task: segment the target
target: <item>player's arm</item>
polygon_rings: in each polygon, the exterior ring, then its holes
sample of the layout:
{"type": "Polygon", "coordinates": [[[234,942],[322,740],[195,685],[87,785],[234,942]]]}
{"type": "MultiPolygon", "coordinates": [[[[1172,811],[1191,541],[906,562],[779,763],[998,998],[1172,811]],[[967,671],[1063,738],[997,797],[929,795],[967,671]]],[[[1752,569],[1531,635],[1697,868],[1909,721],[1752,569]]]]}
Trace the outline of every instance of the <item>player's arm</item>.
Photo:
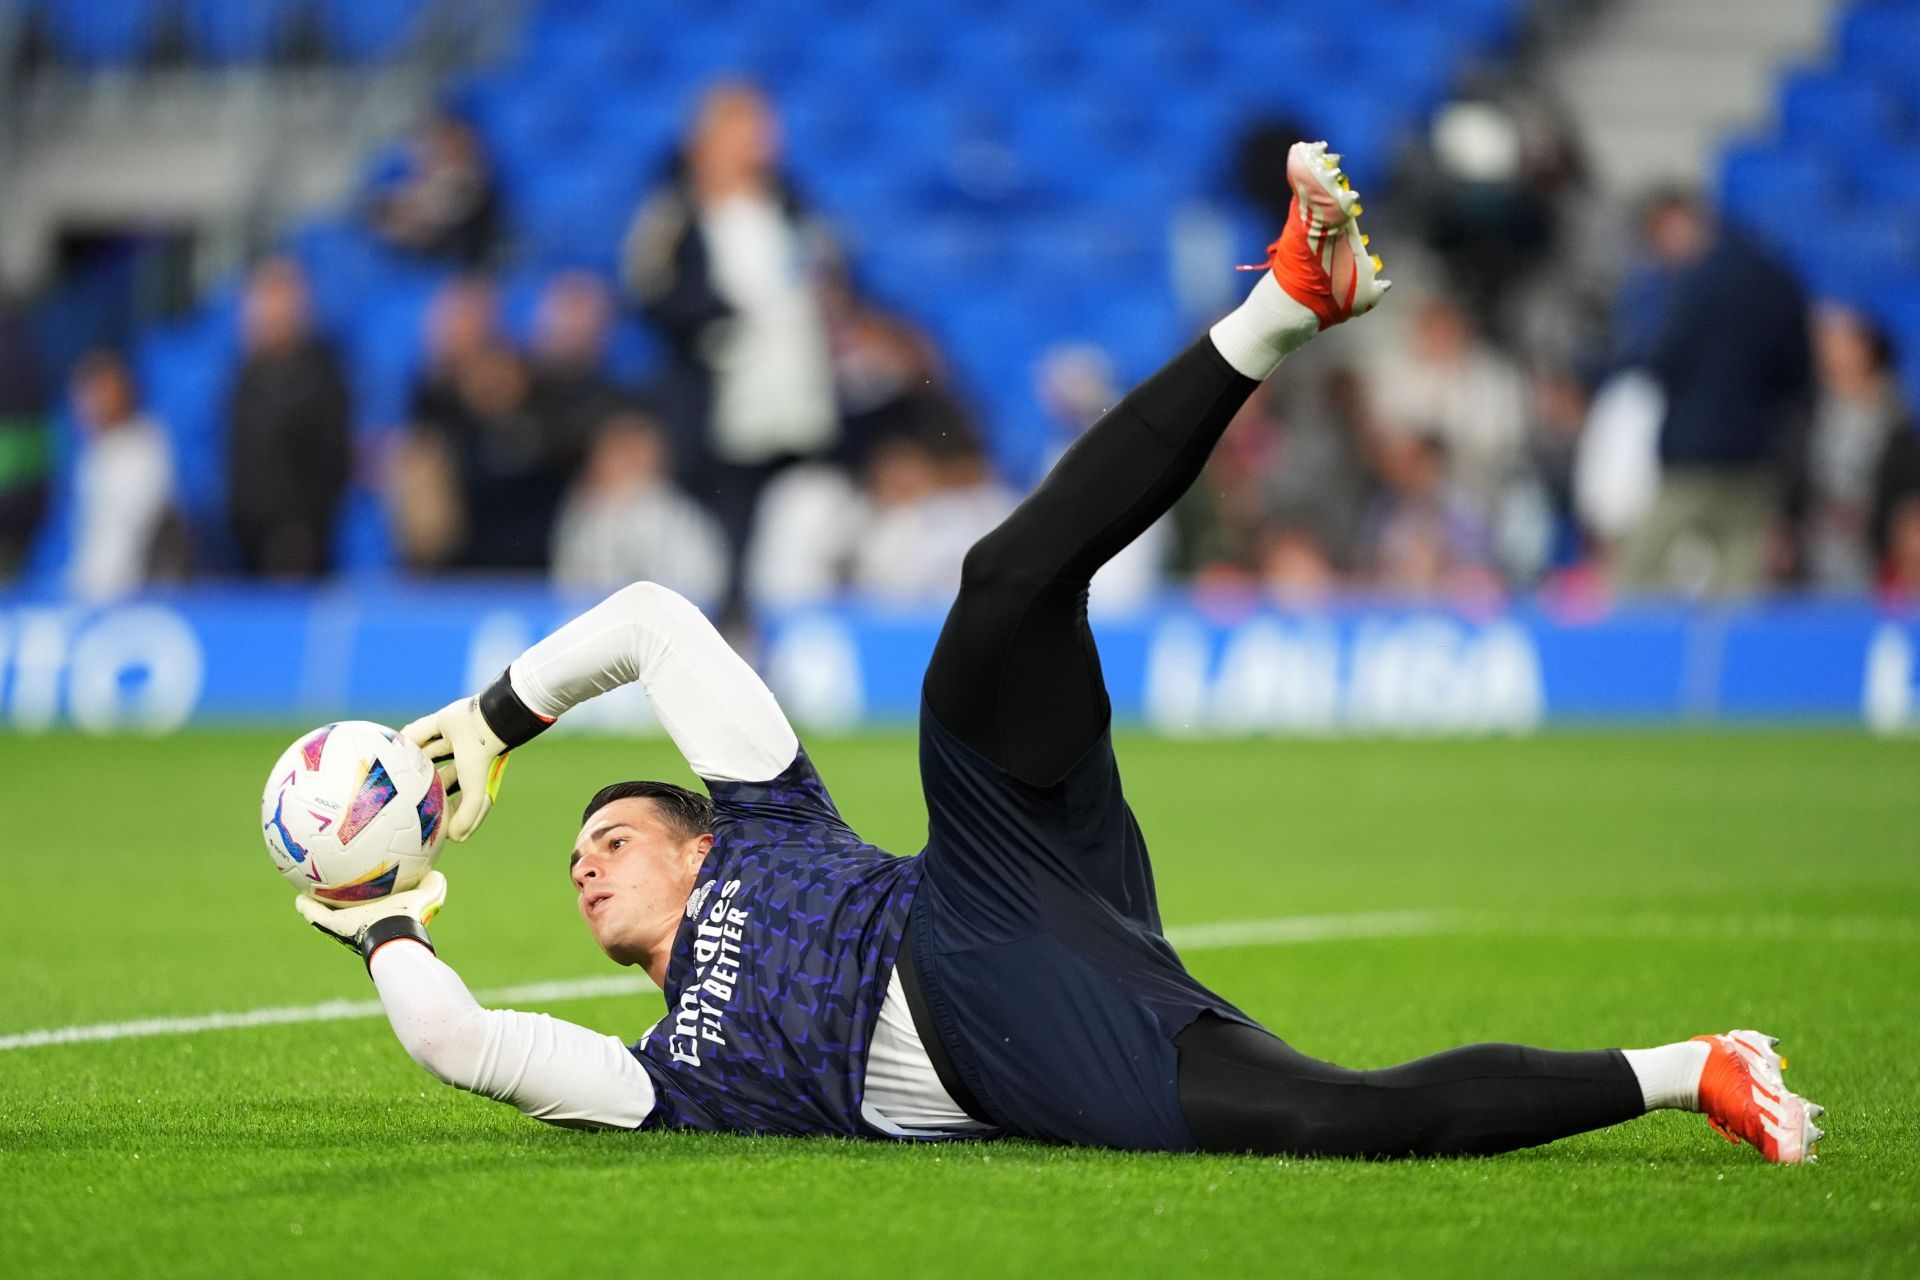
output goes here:
{"type": "Polygon", "coordinates": [[[572,1127],[639,1128],[653,1109],[656,1097],[651,1077],[618,1039],[546,1015],[482,1008],[456,972],[436,956],[425,925],[445,899],[445,879],[432,871],[418,888],[358,907],[334,908],[302,894],[295,903],[304,919],[362,954],[397,1038],[417,1063],[445,1083],[512,1105],[538,1120],[572,1127]]]}
{"type": "Polygon", "coordinates": [[[570,708],[598,694],[638,680],[644,686],[654,712],[695,774],[711,782],[760,782],[775,778],[796,758],[798,739],[770,690],[694,605],[668,588],[645,582],[626,587],[524,652],[485,691],[404,727],[403,732],[439,761],[451,758],[449,835],[456,840],[468,839],[490,808],[505,753],[544,731],[570,708]]]}

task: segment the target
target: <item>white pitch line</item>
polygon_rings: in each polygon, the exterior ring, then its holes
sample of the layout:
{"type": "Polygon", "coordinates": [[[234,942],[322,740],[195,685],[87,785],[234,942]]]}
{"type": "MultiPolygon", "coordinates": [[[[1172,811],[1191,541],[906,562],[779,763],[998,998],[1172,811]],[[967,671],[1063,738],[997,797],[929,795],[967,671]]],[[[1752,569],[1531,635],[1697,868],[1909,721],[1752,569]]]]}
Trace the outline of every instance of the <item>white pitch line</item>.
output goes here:
{"type": "MultiPolygon", "coordinates": [[[[1455,936],[1521,936],[1547,934],[1568,937],[1629,937],[1891,943],[1920,942],[1920,922],[1889,919],[1647,915],[1576,918],[1414,910],[1281,917],[1177,926],[1167,930],[1169,941],[1184,952],[1331,941],[1455,936]]],[[[365,1019],[384,1015],[378,1000],[335,1000],[312,1005],[268,1007],[184,1017],[164,1017],[33,1030],[0,1035],[0,1051],[47,1046],[282,1025],[365,1019]]],[[[591,998],[639,994],[657,989],[642,973],[624,973],[505,986],[475,993],[482,1005],[544,1004],[591,998]]]]}
{"type": "MultiPolygon", "coordinates": [[[[312,1005],[268,1007],[184,1017],[165,1017],[34,1030],[0,1036],[0,1051],[56,1045],[280,1025],[362,1019],[383,1016],[384,1010],[379,1000],[335,1000],[312,1005]]],[[[531,1004],[640,993],[656,989],[650,980],[640,974],[621,974],[532,983],[480,991],[474,997],[483,1005],[531,1004]]]]}
{"type": "Polygon", "coordinates": [[[1181,950],[1223,949],[1247,946],[1300,944],[1322,941],[1432,936],[1459,931],[1465,918],[1455,913],[1431,911],[1397,911],[1285,917],[1176,926],[1166,930],[1168,940],[1181,950]]]}

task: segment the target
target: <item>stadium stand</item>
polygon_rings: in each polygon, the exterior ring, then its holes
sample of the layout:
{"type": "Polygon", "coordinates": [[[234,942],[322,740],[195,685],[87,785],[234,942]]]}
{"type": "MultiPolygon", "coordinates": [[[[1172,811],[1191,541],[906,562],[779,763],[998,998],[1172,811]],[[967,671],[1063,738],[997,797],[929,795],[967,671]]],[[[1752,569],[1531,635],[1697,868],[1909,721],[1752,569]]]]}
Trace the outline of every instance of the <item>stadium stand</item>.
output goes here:
{"type": "MultiPolygon", "coordinates": [[[[1444,18],[1414,0],[1381,0],[1354,59],[1337,55],[1310,5],[1198,0],[1173,16],[1127,0],[1015,0],[959,5],[841,1],[821,11],[786,0],[673,1],[649,6],[644,24],[619,4],[552,1],[530,5],[516,49],[501,63],[447,85],[448,99],[480,128],[503,190],[520,296],[551,272],[580,265],[608,276],[636,200],[662,173],[698,88],[720,74],[748,74],[767,85],[788,121],[789,163],[800,189],[853,232],[855,259],[868,288],[931,327],[980,403],[999,463],[1017,478],[1030,473],[1045,447],[1045,426],[1031,402],[1031,360],[1052,339],[1089,339],[1107,346],[1128,376],[1144,372],[1184,331],[1165,264],[1168,221],[1181,201],[1211,192],[1237,124],[1258,111],[1279,112],[1324,132],[1336,123],[1357,185],[1381,182],[1398,145],[1445,96],[1469,62],[1504,50],[1516,34],[1524,0],[1480,0],[1450,5],[1444,18]],[[1368,67],[1363,81],[1311,74],[1313,66],[1368,67]]],[[[227,0],[30,0],[57,55],[86,68],[125,66],[150,57],[176,23],[192,56],[220,65],[271,59],[303,23],[317,26],[332,57],[365,61],[401,54],[431,18],[426,0],[282,0],[244,5],[227,0]]],[[[394,426],[420,358],[420,316],[438,273],[391,256],[344,214],[294,229],[285,244],[312,273],[320,316],[349,356],[364,433],[394,426]]],[[[218,524],[218,389],[233,357],[233,285],[216,290],[196,316],[140,336],[136,362],[189,474],[188,517],[218,524]]],[[[350,519],[355,545],[341,548],[349,567],[380,567],[386,544],[350,519]]],[[[629,331],[619,345],[633,366],[645,363],[647,340],[629,331]]]]}
{"type": "MultiPolygon", "coordinates": [[[[1031,398],[1031,360],[1051,340],[1091,339],[1113,352],[1123,377],[1138,376],[1192,324],[1175,301],[1167,263],[1168,224],[1181,202],[1214,193],[1236,124],[1266,110],[1341,136],[1357,184],[1381,183],[1400,144],[1450,91],[1467,65],[1511,47],[1524,0],[1474,0],[1437,11],[1413,0],[1380,0],[1352,58],[1337,55],[1307,4],[1194,0],[1175,19],[1130,0],[983,0],[953,7],[920,0],[840,0],[819,12],[790,0],[672,1],[651,6],[644,24],[617,3],[532,3],[505,59],[447,82],[445,97],[481,131],[502,189],[509,235],[504,294],[526,300],[552,272],[580,266],[610,277],[635,202],[660,177],[699,88],[721,74],[748,74],[767,84],[787,121],[789,165],[801,190],[846,227],[865,286],[931,328],[981,407],[999,465],[1025,479],[1045,451],[1046,428],[1031,398]],[[1361,81],[1299,74],[1312,66],[1367,67],[1361,81]]],[[[1838,9],[1827,61],[1782,75],[1773,129],[1725,148],[1718,194],[1726,214],[1777,245],[1818,295],[1863,307],[1895,334],[1909,385],[1920,385],[1920,11],[1914,0],[1861,0],[1838,9]]],[[[168,38],[211,65],[275,58],[301,31],[318,32],[327,56],[353,63],[400,56],[443,16],[429,0],[28,0],[26,10],[57,57],[83,68],[123,67],[155,56],[168,38]]],[[[397,423],[421,358],[421,314],[443,271],[393,256],[345,212],[291,230],[284,244],[311,272],[322,321],[341,343],[354,374],[359,429],[370,435],[397,423]]],[[[188,469],[188,517],[218,524],[219,389],[233,358],[233,283],[214,290],[195,316],[140,335],[136,363],[188,469]]],[[[388,556],[371,494],[356,493],[348,567],[381,568],[388,556]]],[[[617,345],[628,376],[645,373],[654,346],[631,320],[617,345]]]]}

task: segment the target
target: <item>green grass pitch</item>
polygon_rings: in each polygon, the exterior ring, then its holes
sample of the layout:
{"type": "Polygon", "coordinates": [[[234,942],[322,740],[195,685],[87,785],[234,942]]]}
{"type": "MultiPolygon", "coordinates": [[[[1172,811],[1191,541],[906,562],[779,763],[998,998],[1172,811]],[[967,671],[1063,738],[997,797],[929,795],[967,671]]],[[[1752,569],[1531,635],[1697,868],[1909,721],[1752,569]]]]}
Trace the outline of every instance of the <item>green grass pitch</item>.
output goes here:
{"type": "MultiPolygon", "coordinates": [[[[381,1020],[361,1019],[0,1050],[0,1276],[260,1275],[591,1276],[1295,1274],[1920,1275],[1920,741],[1759,732],[1747,734],[1595,734],[1478,742],[1174,742],[1123,738],[1122,771],[1153,848],[1171,925],[1400,909],[1444,913],[1413,935],[1213,947],[1189,953],[1192,968],[1305,1051],[1366,1067],[1484,1038],[1566,1047],[1649,1044],[1749,1024],[1784,1036],[1795,1086],[1831,1109],[1819,1165],[1770,1168],[1688,1116],[1666,1114],[1507,1158],[1381,1164],[1109,1154],[1020,1143],[932,1146],[559,1132],[435,1083],[407,1061],[381,1020]]],[[[370,997],[356,961],[300,924],[260,845],[253,808],[265,767],[298,726],[155,741],[0,737],[0,883],[5,885],[0,1033],[370,997]]],[[[666,744],[554,738],[520,754],[482,837],[442,857],[453,891],[435,937],[475,989],[612,972],[573,916],[564,863],[579,804],[595,785],[618,776],[685,776],[666,744]]],[[[907,734],[811,742],[844,812],[871,840],[911,852],[924,828],[907,734]]],[[[657,995],[560,1001],[552,1012],[630,1038],[658,1015],[657,995]]]]}

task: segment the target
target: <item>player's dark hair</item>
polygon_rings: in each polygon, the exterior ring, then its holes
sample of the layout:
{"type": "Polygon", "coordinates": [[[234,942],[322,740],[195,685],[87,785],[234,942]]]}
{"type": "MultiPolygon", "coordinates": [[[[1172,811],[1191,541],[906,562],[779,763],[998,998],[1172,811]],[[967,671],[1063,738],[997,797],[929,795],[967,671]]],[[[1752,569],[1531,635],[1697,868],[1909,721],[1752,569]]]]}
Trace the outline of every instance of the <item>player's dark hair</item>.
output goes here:
{"type": "Polygon", "coordinates": [[[658,781],[634,780],[611,784],[597,791],[583,810],[582,825],[605,805],[622,799],[637,798],[650,800],[664,823],[676,838],[686,839],[711,833],[713,828],[713,805],[708,797],[675,784],[658,781]]]}

